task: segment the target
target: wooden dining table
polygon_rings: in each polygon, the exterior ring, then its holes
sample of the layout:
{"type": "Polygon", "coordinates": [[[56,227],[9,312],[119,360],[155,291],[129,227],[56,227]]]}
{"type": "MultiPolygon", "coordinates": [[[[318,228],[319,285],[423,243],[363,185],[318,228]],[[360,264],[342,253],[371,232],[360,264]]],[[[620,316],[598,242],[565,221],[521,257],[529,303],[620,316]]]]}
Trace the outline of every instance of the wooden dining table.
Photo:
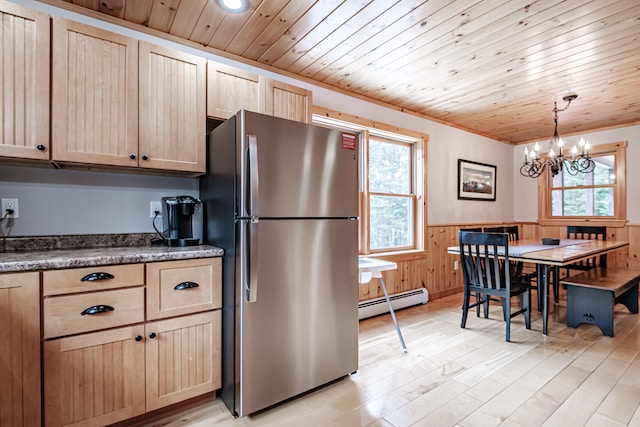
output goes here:
{"type": "MultiPolygon", "coordinates": [[[[556,266],[562,267],[579,262],[583,260],[618,250],[629,245],[628,241],[579,240],[575,239],[561,239],[558,245],[543,245],[540,240],[524,240],[509,242],[508,253],[509,261],[520,261],[535,264],[538,278],[538,292],[542,291],[543,308],[542,312],[543,322],[543,334],[547,336],[548,328],[549,298],[549,268],[556,266]]],[[[460,246],[453,246],[448,248],[448,253],[460,255],[460,246]]]]}

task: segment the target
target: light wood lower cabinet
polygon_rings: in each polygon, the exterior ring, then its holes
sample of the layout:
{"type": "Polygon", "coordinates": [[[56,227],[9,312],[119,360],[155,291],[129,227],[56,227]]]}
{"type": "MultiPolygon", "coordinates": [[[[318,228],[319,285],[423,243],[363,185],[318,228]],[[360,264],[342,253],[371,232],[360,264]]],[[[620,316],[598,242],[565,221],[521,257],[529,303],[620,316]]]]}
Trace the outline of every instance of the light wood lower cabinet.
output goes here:
{"type": "Polygon", "coordinates": [[[146,410],[150,411],[221,388],[221,342],[220,338],[221,322],[221,311],[217,310],[209,312],[149,323],[146,326],[146,410]]]}
{"type": "Polygon", "coordinates": [[[44,406],[46,426],[101,426],[124,420],[221,388],[221,258],[198,259],[82,269],[59,270],[43,273],[44,368],[44,406]],[[82,316],[85,307],[113,307],[82,316]],[[81,285],[82,278],[97,276],[102,278],[81,285]],[[143,266],[146,271],[146,282],[139,282],[143,266]],[[70,294],[60,293],[66,289],[70,294]]]}
{"type": "Polygon", "coordinates": [[[105,425],[143,414],[145,410],[145,374],[144,325],[140,325],[52,340],[44,343],[44,367],[45,425],[48,427],[72,425],[79,426],[89,425],[94,426],[105,425]],[[137,342],[135,336],[142,337],[137,342]]]}
{"type": "Polygon", "coordinates": [[[0,426],[39,426],[41,421],[40,346],[40,280],[39,273],[31,272],[30,273],[0,274],[0,426]]]}

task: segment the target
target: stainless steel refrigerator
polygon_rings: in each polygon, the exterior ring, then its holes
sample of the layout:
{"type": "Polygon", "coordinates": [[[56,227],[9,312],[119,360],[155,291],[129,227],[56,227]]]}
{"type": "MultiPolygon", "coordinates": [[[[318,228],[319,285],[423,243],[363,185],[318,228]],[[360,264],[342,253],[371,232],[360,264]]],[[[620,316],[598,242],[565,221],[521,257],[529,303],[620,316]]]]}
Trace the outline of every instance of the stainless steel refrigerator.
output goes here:
{"type": "Polygon", "coordinates": [[[246,111],[241,111],[212,131],[208,137],[207,174],[200,179],[200,196],[203,205],[204,241],[224,249],[223,270],[222,398],[233,415],[242,416],[253,413],[354,372],[358,366],[358,217],[358,152],[356,135],[246,111]]]}

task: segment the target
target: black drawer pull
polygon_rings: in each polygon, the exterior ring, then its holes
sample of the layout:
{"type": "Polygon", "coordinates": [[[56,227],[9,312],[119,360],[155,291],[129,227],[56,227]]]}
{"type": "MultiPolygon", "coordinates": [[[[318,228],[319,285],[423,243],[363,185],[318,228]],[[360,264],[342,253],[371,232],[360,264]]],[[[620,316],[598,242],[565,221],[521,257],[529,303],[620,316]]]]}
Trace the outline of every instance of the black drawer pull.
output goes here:
{"type": "Polygon", "coordinates": [[[199,287],[199,284],[194,282],[186,281],[188,282],[183,282],[179,284],[174,287],[174,290],[181,290],[195,288],[199,287]]]}
{"type": "Polygon", "coordinates": [[[107,305],[97,305],[88,308],[81,312],[81,315],[93,315],[105,312],[115,311],[114,307],[107,305]]]}
{"type": "Polygon", "coordinates": [[[92,273],[88,274],[82,278],[81,279],[82,282],[87,281],[94,281],[103,280],[114,279],[115,276],[109,273],[101,272],[94,272],[96,273],[92,273]]]}
{"type": "Polygon", "coordinates": [[[140,341],[144,338],[140,335],[136,335],[135,337],[135,341],[139,342],[140,341]]]}

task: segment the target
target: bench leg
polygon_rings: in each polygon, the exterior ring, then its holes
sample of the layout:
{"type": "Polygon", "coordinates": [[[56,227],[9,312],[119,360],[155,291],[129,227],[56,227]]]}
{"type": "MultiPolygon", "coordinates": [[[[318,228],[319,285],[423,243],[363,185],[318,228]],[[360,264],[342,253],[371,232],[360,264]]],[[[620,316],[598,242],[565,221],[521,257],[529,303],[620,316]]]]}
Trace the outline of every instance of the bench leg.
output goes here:
{"type": "Polygon", "coordinates": [[[613,293],[611,291],[567,285],[567,326],[575,328],[582,323],[593,324],[599,327],[604,335],[614,337],[614,307],[615,301],[613,293]]]}
{"type": "Polygon", "coordinates": [[[637,314],[638,312],[638,285],[637,283],[626,291],[616,299],[616,303],[620,303],[626,306],[628,310],[632,313],[637,314]]]}

